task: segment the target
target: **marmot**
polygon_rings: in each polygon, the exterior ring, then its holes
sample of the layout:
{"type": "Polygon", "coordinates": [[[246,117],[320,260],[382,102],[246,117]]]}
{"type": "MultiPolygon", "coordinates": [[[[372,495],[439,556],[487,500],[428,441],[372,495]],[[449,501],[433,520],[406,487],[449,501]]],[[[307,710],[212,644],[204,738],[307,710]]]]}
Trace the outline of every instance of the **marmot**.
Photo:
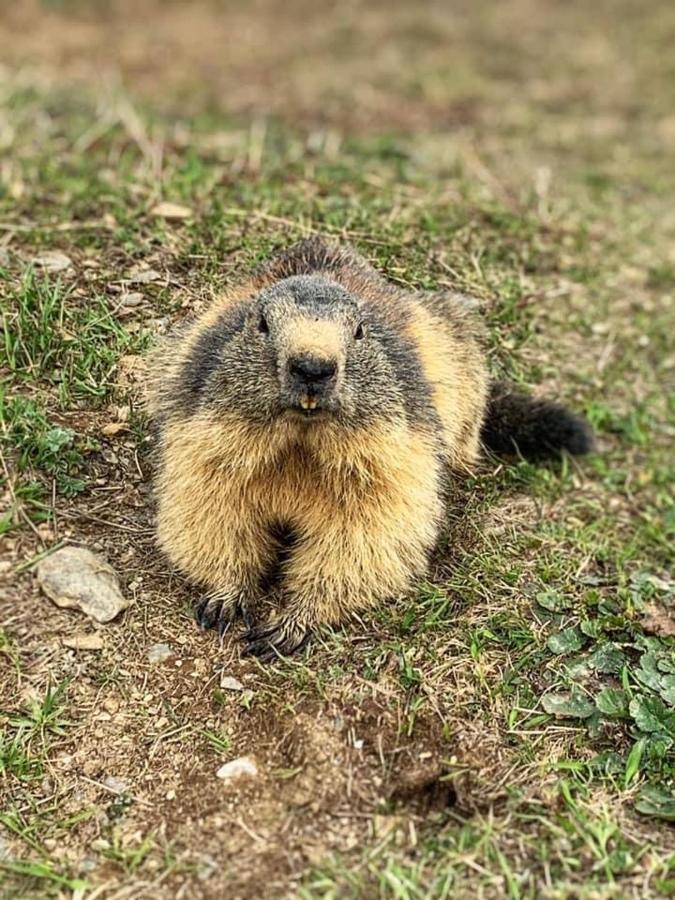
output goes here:
{"type": "Polygon", "coordinates": [[[452,292],[410,293],[388,282],[350,248],[313,237],[277,255],[170,338],[156,353],[147,399],[157,432],[158,470],[156,481],[159,544],[171,561],[194,582],[208,590],[195,608],[199,624],[225,631],[239,613],[247,626],[246,652],[267,658],[296,651],[321,623],[338,623],[360,608],[404,592],[423,574],[443,520],[446,473],[470,470],[483,447],[530,456],[587,452],[592,440],[587,424],[556,403],[535,400],[489,381],[480,322],[467,298],[452,292]],[[284,607],[270,623],[256,623],[255,610],[264,580],[282,551],[282,532],[288,540],[278,568],[284,607]]]}

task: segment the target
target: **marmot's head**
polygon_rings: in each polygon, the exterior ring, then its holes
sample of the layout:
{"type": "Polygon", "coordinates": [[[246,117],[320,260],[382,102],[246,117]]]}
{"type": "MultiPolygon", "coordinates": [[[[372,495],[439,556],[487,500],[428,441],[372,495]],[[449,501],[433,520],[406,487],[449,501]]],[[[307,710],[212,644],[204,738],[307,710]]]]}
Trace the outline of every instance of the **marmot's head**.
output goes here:
{"type": "Polygon", "coordinates": [[[419,409],[426,404],[425,385],[420,387],[421,371],[413,343],[389,322],[373,302],[352,294],[342,286],[326,277],[301,275],[283,279],[256,294],[242,304],[225,312],[219,322],[201,335],[183,372],[183,386],[189,395],[188,405],[241,413],[249,420],[265,423],[281,418],[303,424],[331,421],[348,426],[365,425],[378,419],[391,419],[405,415],[411,402],[419,409]]]}

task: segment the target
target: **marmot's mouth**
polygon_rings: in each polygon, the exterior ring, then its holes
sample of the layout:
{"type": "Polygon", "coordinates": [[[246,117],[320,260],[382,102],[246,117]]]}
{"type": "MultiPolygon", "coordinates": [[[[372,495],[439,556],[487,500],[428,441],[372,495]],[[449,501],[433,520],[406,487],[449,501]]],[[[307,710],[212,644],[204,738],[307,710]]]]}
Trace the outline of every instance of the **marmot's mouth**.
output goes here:
{"type": "Polygon", "coordinates": [[[286,408],[288,412],[303,419],[309,419],[320,418],[329,411],[326,406],[321,397],[315,394],[306,393],[296,397],[288,404],[286,408]]]}
{"type": "Polygon", "coordinates": [[[314,395],[307,394],[302,396],[299,401],[300,407],[305,411],[310,412],[316,410],[318,406],[318,398],[314,395]]]}

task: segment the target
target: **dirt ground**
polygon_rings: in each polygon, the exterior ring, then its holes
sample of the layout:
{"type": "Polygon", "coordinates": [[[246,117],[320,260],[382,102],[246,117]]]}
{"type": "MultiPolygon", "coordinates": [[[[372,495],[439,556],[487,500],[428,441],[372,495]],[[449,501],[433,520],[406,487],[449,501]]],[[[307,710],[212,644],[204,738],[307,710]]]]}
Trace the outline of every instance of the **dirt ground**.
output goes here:
{"type": "Polygon", "coordinates": [[[674,891],[673,766],[672,666],[672,403],[675,261],[672,160],[675,149],[675,7],[666,2],[392,2],[85,2],[23,0],[0,11],[0,262],[4,326],[20,336],[0,360],[3,391],[36,402],[51,423],[72,433],[56,451],[21,436],[18,406],[5,402],[0,607],[0,893],[3,897],[212,898],[648,897],[674,891]],[[314,230],[352,241],[396,282],[423,287],[451,284],[478,296],[489,320],[493,366],[538,391],[554,392],[589,415],[599,435],[594,459],[541,468],[493,459],[453,492],[443,544],[417,593],[316,639],[304,654],[269,667],[240,656],[239,640],[198,631],[190,607],[198,592],[169,569],[154,544],[149,431],[141,410],[145,349],[160,334],[273,248],[314,230]],[[89,546],[110,560],[134,604],[115,621],[99,628],[75,611],[58,609],[39,593],[34,576],[35,557],[63,542],[89,546]],[[584,663],[583,697],[593,705],[600,691],[624,691],[632,713],[555,713],[541,697],[573,695],[584,663]],[[26,281],[44,251],[64,253],[70,262],[50,282],[66,306],[40,326],[45,297],[26,281]],[[215,777],[221,764],[242,755],[256,760],[258,776],[228,784],[215,777]],[[187,219],[164,220],[151,211],[162,198],[187,207],[187,219]],[[625,662],[595,669],[589,658],[609,647],[625,662]],[[67,646],[85,633],[101,639],[92,651],[67,646]],[[656,812],[645,813],[644,789],[660,791],[656,812]],[[649,609],[661,616],[658,626],[644,624],[649,609]]]}

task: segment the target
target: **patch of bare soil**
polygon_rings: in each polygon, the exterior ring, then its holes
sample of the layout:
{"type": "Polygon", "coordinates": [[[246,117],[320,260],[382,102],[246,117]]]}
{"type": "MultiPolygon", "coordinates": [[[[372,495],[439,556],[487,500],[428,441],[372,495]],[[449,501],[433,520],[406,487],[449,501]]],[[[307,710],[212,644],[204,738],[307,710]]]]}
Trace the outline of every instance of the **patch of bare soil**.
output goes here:
{"type": "MultiPolygon", "coordinates": [[[[0,677],[5,685],[17,684],[10,704],[16,708],[44,695],[47,686],[67,682],[67,728],[50,750],[47,772],[37,792],[41,803],[76,823],[49,848],[51,857],[112,896],[126,865],[125,887],[134,897],[184,896],[248,898],[286,895],[309,867],[322,864],[332,851],[358,856],[367,840],[385,838],[402,847],[415,846],[426,827],[451,813],[467,818],[504,794],[495,773],[505,773],[507,761],[498,739],[464,721],[449,740],[443,716],[428,710],[409,728],[411,695],[400,691],[398,658],[385,650],[377,673],[371,680],[357,674],[359,656],[373,641],[374,622],[349,635],[339,660],[314,645],[311,659],[280,671],[240,657],[236,633],[219,642],[214,632],[199,632],[189,608],[195,593],[179,578],[166,571],[154,545],[148,460],[139,457],[133,438],[123,429],[106,437],[109,411],[91,416],[86,424],[101,433],[101,449],[90,457],[89,470],[94,486],[83,499],[60,505],[54,526],[39,526],[40,541],[27,529],[7,539],[8,559],[15,564],[60,541],[87,546],[107,558],[122,577],[123,591],[135,601],[115,622],[97,627],[80,612],[59,609],[41,594],[31,571],[6,582],[0,617],[21,649],[22,665],[18,683],[9,658],[0,655],[0,677]],[[259,775],[227,782],[215,776],[224,761],[246,755],[254,759],[259,775]],[[340,664],[345,674],[320,682],[322,667],[340,664]],[[131,861],[145,844],[148,857],[136,874],[131,861]],[[234,677],[242,689],[230,689],[234,677]]],[[[35,797],[35,784],[17,790],[12,802],[20,806],[35,797]]],[[[20,857],[24,846],[10,837],[9,849],[20,857]]]]}

